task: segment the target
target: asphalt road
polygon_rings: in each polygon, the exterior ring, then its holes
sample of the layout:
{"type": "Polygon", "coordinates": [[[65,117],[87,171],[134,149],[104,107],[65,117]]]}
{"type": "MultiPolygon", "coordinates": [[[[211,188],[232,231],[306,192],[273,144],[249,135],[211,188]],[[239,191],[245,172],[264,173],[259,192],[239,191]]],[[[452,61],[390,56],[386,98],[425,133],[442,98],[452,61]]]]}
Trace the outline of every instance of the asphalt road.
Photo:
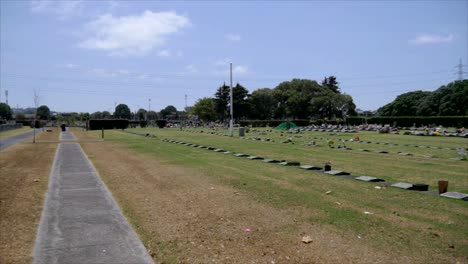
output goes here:
{"type": "MultiPolygon", "coordinates": [[[[133,263],[150,264],[154,263],[142,243],[121,212],[119,207],[106,187],[92,164],[87,157],[78,143],[61,143],[58,147],[52,168],[48,191],[40,222],[33,255],[33,264],[74,263],[133,263]]],[[[60,139],[64,141],[75,139],[70,132],[62,132],[60,139]]]]}
{"type": "MultiPolygon", "coordinates": [[[[27,139],[33,137],[33,130],[30,131],[5,138],[0,138],[0,150],[3,150],[11,146],[26,140],[27,139]]],[[[36,135],[42,132],[42,130],[40,129],[36,129],[36,135]]]]}

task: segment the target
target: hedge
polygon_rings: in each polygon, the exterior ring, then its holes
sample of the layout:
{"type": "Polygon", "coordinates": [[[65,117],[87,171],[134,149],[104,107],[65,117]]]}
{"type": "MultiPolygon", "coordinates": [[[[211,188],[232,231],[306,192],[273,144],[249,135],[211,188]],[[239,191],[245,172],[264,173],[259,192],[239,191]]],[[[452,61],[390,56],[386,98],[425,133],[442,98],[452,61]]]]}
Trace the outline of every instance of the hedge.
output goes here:
{"type": "MultiPolygon", "coordinates": [[[[468,127],[468,116],[443,116],[421,117],[408,116],[404,117],[371,117],[367,119],[367,124],[381,124],[383,125],[388,124],[393,126],[395,122],[397,127],[412,127],[413,125],[420,126],[431,126],[458,127],[468,127]]],[[[359,125],[365,123],[365,118],[359,117],[351,117],[347,119],[347,124],[354,125],[359,125]]]]}
{"type": "Polygon", "coordinates": [[[167,122],[167,120],[159,119],[161,120],[156,120],[156,125],[160,128],[164,128],[166,126],[167,122]]]}
{"type": "Polygon", "coordinates": [[[88,125],[89,130],[114,129],[124,129],[128,128],[129,124],[129,120],[123,119],[90,119],[88,125]]]}
{"type": "MultiPolygon", "coordinates": [[[[468,127],[468,116],[444,116],[422,117],[406,116],[408,117],[373,117],[367,118],[367,124],[381,124],[383,125],[388,124],[393,126],[395,122],[397,127],[412,127],[413,125],[420,126],[433,126],[456,127],[468,127]]],[[[240,126],[264,127],[268,126],[271,127],[275,127],[284,122],[292,122],[299,126],[320,125],[324,124],[337,125],[358,125],[365,124],[365,117],[348,117],[345,121],[340,119],[334,120],[322,120],[324,119],[310,120],[303,119],[297,120],[243,120],[239,122],[240,126]]]]}

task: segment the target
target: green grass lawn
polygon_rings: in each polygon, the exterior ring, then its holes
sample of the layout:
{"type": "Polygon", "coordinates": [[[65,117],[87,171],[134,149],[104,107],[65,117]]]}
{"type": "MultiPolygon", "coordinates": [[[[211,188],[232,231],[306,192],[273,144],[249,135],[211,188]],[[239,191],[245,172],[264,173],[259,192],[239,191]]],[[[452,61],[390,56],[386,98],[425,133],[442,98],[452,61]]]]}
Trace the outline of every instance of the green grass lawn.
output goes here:
{"type": "Polygon", "coordinates": [[[365,175],[381,178],[388,181],[397,182],[420,183],[429,184],[431,189],[437,189],[438,180],[449,180],[449,190],[468,193],[468,161],[451,160],[459,155],[455,150],[428,148],[426,146],[449,148],[468,147],[468,139],[460,138],[425,137],[388,134],[380,134],[376,132],[346,133],[341,134],[320,132],[306,132],[302,134],[289,134],[279,131],[265,132],[267,129],[259,129],[255,132],[246,133],[246,139],[232,138],[224,136],[227,132],[221,130],[215,134],[207,134],[210,130],[204,129],[204,133],[200,133],[203,129],[193,130],[189,132],[172,129],[160,129],[149,128],[145,129],[134,129],[133,131],[155,134],[159,137],[168,138],[191,143],[225,149],[230,151],[281,160],[299,161],[303,164],[322,166],[327,161],[332,162],[332,168],[349,172],[356,176],[365,175]],[[329,149],[325,139],[334,139],[337,146],[340,139],[350,139],[357,135],[363,141],[400,144],[396,146],[370,143],[345,142],[346,146],[353,150],[329,149]],[[276,142],[267,142],[247,140],[254,137],[269,138],[276,142]],[[318,146],[312,147],[305,145],[311,141],[315,141],[318,146]],[[294,144],[282,144],[287,138],[291,138],[294,144]],[[414,156],[402,156],[398,152],[411,153],[414,156]],[[380,149],[389,152],[388,154],[379,154],[380,149]],[[364,148],[370,152],[358,151],[364,148]],[[425,156],[434,156],[434,158],[429,158],[425,156]],[[410,146],[402,146],[406,143],[410,146]]]}
{"type": "Polygon", "coordinates": [[[32,128],[28,127],[22,127],[22,128],[10,130],[2,132],[0,132],[0,138],[4,138],[16,135],[22,133],[27,132],[32,130],[32,128]]]}
{"type": "MultiPolygon", "coordinates": [[[[332,135],[322,132],[306,132],[299,137],[275,131],[264,134],[265,130],[258,130],[258,134],[251,132],[246,135],[247,138],[256,136],[275,140],[275,142],[263,142],[222,136],[227,131],[219,131],[219,135],[196,131],[182,131],[175,129],[162,129],[149,128],[130,130],[135,132],[155,134],[158,138],[144,137],[124,133],[117,131],[106,131],[106,139],[124,144],[131,149],[153,156],[161,162],[190,168],[199,171],[220,182],[248,192],[252,198],[279,208],[305,208],[309,214],[303,221],[335,228],[346,236],[362,237],[365,241],[379,248],[388,248],[407,255],[421,254],[422,259],[432,262],[454,259],[468,260],[468,202],[427,195],[413,191],[407,191],[394,188],[375,189],[376,184],[344,179],[319,172],[306,171],[293,167],[288,167],[235,157],[231,154],[223,154],[212,151],[163,142],[158,139],[166,138],[229,150],[238,153],[244,153],[268,158],[300,161],[303,164],[323,165],[324,161],[331,161],[334,168],[350,172],[354,175],[369,175],[393,181],[430,184],[432,189],[436,188],[437,181],[443,179],[449,180],[449,190],[468,193],[468,162],[451,160],[450,157],[456,156],[455,151],[398,146],[392,146],[361,143],[347,143],[353,150],[330,149],[324,142],[317,140],[319,147],[310,147],[302,145],[315,137],[352,138],[357,134],[332,135]],[[356,151],[357,148],[364,148],[388,150],[390,154],[382,154],[356,151]],[[290,136],[295,144],[287,144],[277,143],[290,136]],[[398,156],[395,151],[402,151],[414,154],[414,156],[398,156]],[[440,157],[429,159],[421,156],[428,153],[440,157]],[[371,215],[363,214],[367,210],[371,215]],[[332,191],[329,195],[324,193],[332,191]]],[[[437,138],[395,135],[383,135],[372,132],[358,133],[361,139],[376,141],[409,144],[439,145],[445,147],[466,146],[466,139],[450,138],[437,138]]],[[[100,136],[99,132],[89,132],[100,136]]]]}

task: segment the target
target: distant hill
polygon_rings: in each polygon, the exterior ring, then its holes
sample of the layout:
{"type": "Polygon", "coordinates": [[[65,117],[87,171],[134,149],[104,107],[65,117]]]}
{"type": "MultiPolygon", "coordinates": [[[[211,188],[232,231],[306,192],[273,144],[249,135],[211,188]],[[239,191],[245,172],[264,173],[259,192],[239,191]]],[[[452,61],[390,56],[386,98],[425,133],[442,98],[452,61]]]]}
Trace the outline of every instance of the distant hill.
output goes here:
{"type": "Polygon", "coordinates": [[[392,102],[378,109],[377,111],[380,116],[468,116],[468,79],[452,82],[439,88],[433,92],[423,91],[416,91],[405,93],[400,95],[392,102]]]}

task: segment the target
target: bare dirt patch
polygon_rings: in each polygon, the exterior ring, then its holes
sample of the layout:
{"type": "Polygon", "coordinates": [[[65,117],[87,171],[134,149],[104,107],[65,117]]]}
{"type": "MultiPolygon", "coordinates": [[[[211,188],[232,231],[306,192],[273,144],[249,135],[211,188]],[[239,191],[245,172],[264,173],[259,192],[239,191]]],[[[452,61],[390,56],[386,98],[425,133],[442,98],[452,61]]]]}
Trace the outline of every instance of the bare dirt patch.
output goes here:
{"type": "Polygon", "coordinates": [[[164,263],[351,263],[392,263],[411,262],[415,260],[397,254],[376,249],[357,237],[353,239],[330,226],[309,224],[305,219],[311,216],[309,211],[303,208],[278,209],[254,200],[248,193],[221,184],[197,171],[159,161],[154,157],[129,150],[116,143],[108,142],[99,143],[83,143],[83,148],[96,167],[131,223],[137,231],[155,260],[164,263]],[[301,242],[303,236],[310,236],[313,242],[306,244],[301,242]]]}
{"type": "MultiPolygon", "coordinates": [[[[32,252],[35,240],[37,227],[39,223],[42,210],[44,197],[48,186],[48,179],[57,144],[42,144],[20,143],[0,152],[0,263],[31,263],[32,257],[32,252]]],[[[44,132],[37,136],[37,140],[55,140],[59,137],[57,132],[44,132]]]]}

